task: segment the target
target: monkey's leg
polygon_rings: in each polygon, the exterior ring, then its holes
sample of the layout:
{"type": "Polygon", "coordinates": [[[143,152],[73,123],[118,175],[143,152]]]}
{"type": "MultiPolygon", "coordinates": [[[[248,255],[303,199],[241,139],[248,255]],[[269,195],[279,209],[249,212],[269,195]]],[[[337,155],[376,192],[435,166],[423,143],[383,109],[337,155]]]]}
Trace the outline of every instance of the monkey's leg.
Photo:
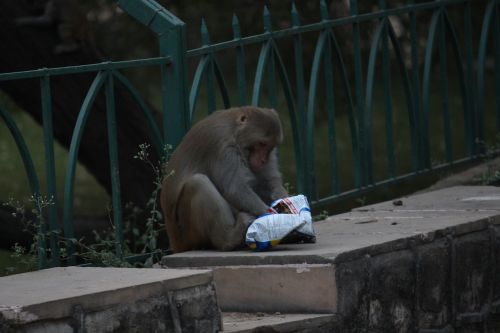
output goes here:
{"type": "Polygon", "coordinates": [[[210,179],[206,176],[201,174],[195,174],[184,185],[182,196],[182,206],[189,209],[179,209],[179,220],[182,224],[188,221],[191,235],[195,234],[208,241],[217,249],[225,251],[232,250],[243,245],[245,235],[248,225],[255,219],[246,213],[238,213],[235,220],[233,211],[228,202],[224,199],[210,179]],[[189,203],[184,201],[189,199],[189,203]]]}

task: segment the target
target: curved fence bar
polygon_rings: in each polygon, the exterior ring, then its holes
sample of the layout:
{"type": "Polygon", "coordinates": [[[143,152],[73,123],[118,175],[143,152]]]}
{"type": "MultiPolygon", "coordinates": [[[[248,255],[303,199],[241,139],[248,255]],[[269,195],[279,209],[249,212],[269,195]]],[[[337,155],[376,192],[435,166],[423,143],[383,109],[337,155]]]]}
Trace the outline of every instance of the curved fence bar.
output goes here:
{"type": "Polygon", "coordinates": [[[39,182],[34,164],[32,160],[27,146],[22,134],[12,116],[0,105],[0,116],[3,120],[10,132],[15,142],[23,162],[24,167],[27,175],[31,191],[35,195],[40,195],[40,187],[39,182]]]}
{"type": "Polygon", "coordinates": [[[406,105],[408,112],[408,118],[410,131],[412,163],[412,169],[415,173],[418,169],[418,120],[417,116],[418,110],[416,104],[414,103],[415,97],[404,61],[402,49],[390,21],[387,27],[391,44],[393,46],[403,85],[406,101],[406,105]]]}
{"type": "Polygon", "coordinates": [[[368,179],[373,179],[373,175],[372,136],[372,124],[373,102],[373,94],[375,75],[375,68],[377,57],[378,49],[382,41],[382,37],[386,29],[388,18],[386,18],[379,22],[379,23],[375,30],[371,45],[367,72],[366,87],[365,92],[366,92],[364,112],[361,116],[360,126],[364,128],[359,133],[363,132],[365,137],[364,147],[364,153],[363,157],[366,168],[365,172],[368,179]]]}
{"type": "Polygon", "coordinates": [[[317,199],[315,163],[314,125],[315,126],[314,118],[316,111],[316,95],[321,64],[328,35],[328,31],[322,31],[317,43],[312,64],[310,84],[309,87],[309,96],[306,117],[306,135],[305,137],[306,141],[305,150],[307,183],[306,188],[307,189],[306,194],[312,201],[317,199]]]}
{"type": "Polygon", "coordinates": [[[271,50],[270,42],[267,42],[262,46],[258,60],[254,82],[252,98],[251,104],[256,106],[260,104],[261,90],[263,82],[264,70],[265,72],[267,62],[270,55],[271,50]]]}
{"type": "Polygon", "coordinates": [[[432,168],[431,161],[430,152],[429,129],[429,116],[430,100],[429,102],[430,94],[430,81],[432,62],[432,58],[435,40],[439,21],[441,14],[441,10],[436,10],[432,17],[427,40],[427,44],[424,63],[424,69],[422,87],[422,116],[421,120],[422,124],[422,130],[421,135],[423,140],[422,148],[424,161],[423,166],[427,169],[432,168]]]}
{"type": "Polygon", "coordinates": [[[135,101],[146,118],[149,127],[151,131],[151,138],[154,147],[159,155],[163,159],[167,158],[164,156],[164,147],[161,133],[159,129],[158,124],[155,118],[151,109],[145,102],[133,85],[124,75],[117,71],[113,71],[113,76],[121,83],[122,83],[127,90],[131,95],[134,101],[135,101]]]}
{"type": "MultiPolygon", "coordinates": [[[[18,150],[22,159],[27,176],[33,198],[37,201],[40,197],[40,186],[36,170],[27,146],[22,134],[11,115],[0,105],[0,117],[2,118],[10,132],[16,144],[18,150]]],[[[39,231],[38,242],[38,268],[41,269],[46,267],[47,263],[45,249],[45,230],[44,221],[37,218],[34,222],[39,231]]],[[[36,208],[40,210],[40,207],[36,208]]]]}
{"type": "Polygon", "coordinates": [[[99,72],[90,87],[80,109],[71,141],[66,171],[64,194],[63,219],[64,227],[64,235],[67,240],[67,252],[70,264],[75,264],[76,262],[74,255],[75,250],[74,243],[73,207],[74,191],[74,182],[79,148],[86,124],[94,102],[97,95],[107,79],[107,73],[99,72]]]}
{"type": "MultiPolygon", "coordinates": [[[[361,186],[368,186],[374,181],[368,176],[372,174],[370,167],[367,163],[369,151],[367,151],[367,142],[368,138],[366,132],[365,134],[366,127],[364,123],[365,113],[364,109],[365,105],[364,99],[362,62],[361,47],[360,22],[355,22],[352,23],[353,34],[352,32],[353,39],[354,65],[354,77],[355,97],[357,110],[358,124],[358,134],[360,158],[361,170],[361,186]]],[[[352,0],[350,3],[350,12],[351,16],[358,16],[358,0],[352,0]]]]}
{"type": "MultiPolygon", "coordinates": [[[[238,91],[239,103],[241,105],[247,105],[246,88],[245,62],[245,52],[244,47],[241,43],[236,46],[236,70],[238,91]]],[[[233,40],[241,42],[241,32],[239,20],[235,14],[233,14],[232,24],[233,32],[233,40]]]]}
{"type": "Polygon", "coordinates": [[[54,203],[47,207],[48,215],[48,221],[50,244],[50,258],[51,256],[50,266],[60,266],[60,255],[58,243],[58,238],[60,229],[57,219],[57,208],[56,204],[57,200],[56,189],[56,177],[54,151],[53,125],[52,116],[52,105],[50,84],[50,80],[49,76],[44,76],[40,78],[41,93],[42,115],[43,121],[42,121],[44,141],[46,173],[47,191],[48,198],[54,203]]]}
{"type": "MultiPolygon", "coordinates": [[[[477,116],[478,120],[477,127],[477,139],[480,143],[485,141],[484,119],[485,115],[485,78],[486,58],[488,43],[488,39],[492,25],[496,15],[497,17],[496,21],[500,20],[495,12],[500,5],[497,0],[491,0],[488,4],[486,8],[482,26],[479,44],[477,80],[477,116]]],[[[500,89],[500,83],[497,78],[497,87],[496,85],[497,95],[500,89]]],[[[496,68],[497,76],[498,78],[499,67],[498,63],[496,63],[496,68]]],[[[497,110],[500,109],[500,103],[497,99],[497,110]]],[[[500,113],[497,116],[497,121],[500,122],[500,113]]],[[[500,33],[498,32],[495,34],[498,39],[500,33]]],[[[496,129],[500,131],[500,127],[496,129]]],[[[497,57],[496,62],[499,61],[497,57]]]]}
{"type": "Polygon", "coordinates": [[[191,87],[190,91],[189,100],[189,120],[191,124],[193,117],[196,107],[201,86],[202,79],[208,67],[210,61],[208,56],[204,56],[200,61],[196,70],[191,87]]]}
{"type": "Polygon", "coordinates": [[[466,84],[469,98],[467,108],[471,111],[467,113],[467,118],[465,123],[468,124],[465,130],[467,146],[467,154],[470,156],[474,156],[478,154],[478,145],[476,141],[477,118],[474,104],[475,98],[476,100],[474,85],[475,87],[474,64],[473,35],[472,28],[472,13],[471,0],[468,0],[464,5],[464,42],[466,62],[465,65],[465,70],[466,84]]]}
{"type": "Polygon", "coordinates": [[[111,69],[106,72],[105,88],[106,110],[108,145],[110,164],[112,199],[113,223],[117,242],[116,243],[116,253],[119,258],[123,258],[124,244],[121,197],[118,156],[117,137],[116,110],[115,105],[114,86],[113,73],[111,69]]]}
{"type": "Polygon", "coordinates": [[[303,165],[301,160],[305,155],[301,148],[302,136],[300,129],[298,115],[295,106],[291,85],[283,61],[275,43],[271,41],[273,47],[274,63],[277,64],[278,74],[281,82],[291,124],[292,131],[292,135],[294,143],[295,162],[297,170],[297,180],[298,188],[300,191],[301,177],[303,173],[303,165]]]}
{"type": "MultiPolygon", "coordinates": [[[[231,105],[227,87],[223,74],[217,62],[213,56],[204,56],[200,61],[197,68],[190,91],[189,100],[189,120],[191,124],[196,108],[202,81],[204,76],[208,78],[210,76],[215,76],[217,84],[219,87],[223,102],[225,108],[229,108],[231,105]]],[[[214,84],[213,80],[208,80],[207,78],[207,90],[212,91],[214,84]]],[[[215,106],[208,106],[209,113],[215,111],[215,106]]]]}
{"type": "Polygon", "coordinates": [[[473,156],[471,146],[476,145],[475,140],[471,130],[473,128],[466,122],[474,118],[474,112],[471,101],[470,95],[473,89],[471,89],[472,81],[466,80],[466,75],[464,66],[465,62],[462,53],[460,52],[459,43],[456,30],[452,23],[448,14],[445,10],[444,15],[444,23],[451,37],[451,45],[455,60],[455,64],[459,79],[463,109],[464,129],[466,144],[468,148],[466,151],[468,156],[473,156]]]}
{"type": "Polygon", "coordinates": [[[439,54],[439,63],[440,85],[439,83],[440,90],[442,109],[443,136],[445,147],[445,159],[448,163],[452,161],[452,149],[451,128],[450,123],[449,100],[448,74],[447,55],[444,15],[445,15],[446,9],[442,6],[439,24],[439,33],[438,40],[439,46],[438,50],[439,54]]]}
{"type": "Polygon", "coordinates": [[[345,96],[345,100],[347,104],[348,118],[354,164],[354,186],[359,189],[362,185],[362,170],[359,141],[358,134],[359,126],[355,111],[355,107],[352,95],[346,68],[340,48],[334,33],[330,31],[331,44],[335,53],[335,58],[337,61],[337,66],[340,70],[342,83],[345,96]]]}
{"type": "MultiPolygon", "coordinates": [[[[303,167],[302,157],[305,156],[302,150],[301,140],[302,136],[300,132],[299,121],[295,107],[295,103],[291,86],[284,64],[276,44],[273,39],[269,39],[262,47],[259,56],[255,77],[252,98],[252,105],[260,105],[261,92],[265,71],[267,67],[276,67],[282,86],[290,120],[292,129],[292,135],[294,142],[295,163],[298,172],[297,177],[298,188],[302,189],[304,182],[301,178],[303,167]],[[268,61],[272,58],[273,61],[268,61]]],[[[273,81],[275,75],[273,70],[273,81]]]]}
{"type": "MultiPolygon", "coordinates": [[[[373,99],[378,48],[382,44],[382,68],[385,111],[386,144],[388,171],[388,177],[393,179],[396,175],[396,167],[392,117],[392,98],[390,92],[391,88],[390,71],[388,49],[388,43],[390,42],[393,48],[403,85],[408,116],[409,127],[410,131],[409,135],[411,147],[412,170],[417,171],[417,126],[416,113],[414,109],[413,95],[409,77],[403,59],[401,47],[389,19],[385,19],[380,22],[375,31],[371,46],[367,72],[366,89],[366,118],[363,123],[368,127],[364,130],[372,139],[373,99]]],[[[372,163],[372,154],[370,153],[370,159],[367,163],[372,163]]],[[[367,150],[371,152],[371,148],[367,150]]]]}
{"type": "Polygon", "coordinates": [[[333,80],[331,76],[333,69],[330,62],[334,52],[338,69],[341,74],[341,80],[347,104],[349,129],[351,137],[352,150],[354,167],[354,181],[356,189],[360,186],[361,174],[361,168],[359,156],[358,143],[358,128],[354,110],[354,106],[350,90],[349,80],[346,72],[342,55],[335,36],[332,30],[327,30],[322,32],[317,42],[312,65],[309,89],[306,124],[307,124],[306,135],[306,157],[308,181],[311,187],[310,192],[314,199],[316,191],[315,183],[314,130],[314,121],[316,110],[316,100],[318,88],[318,81],[321,70],[321,62],[325,67],[325,86],[327,97],[328,110],[332,110],[332,112],[328,112],[329,133],[328,138],[330,149],[330,156],[333,160],[330,166],[333,177],[331,187],[333,193],[340,191],[340,186],[338,177],[335,178],[336,171],[336,147],[335,120],[332,116],[334,109],[334,93],[333,80]]]}

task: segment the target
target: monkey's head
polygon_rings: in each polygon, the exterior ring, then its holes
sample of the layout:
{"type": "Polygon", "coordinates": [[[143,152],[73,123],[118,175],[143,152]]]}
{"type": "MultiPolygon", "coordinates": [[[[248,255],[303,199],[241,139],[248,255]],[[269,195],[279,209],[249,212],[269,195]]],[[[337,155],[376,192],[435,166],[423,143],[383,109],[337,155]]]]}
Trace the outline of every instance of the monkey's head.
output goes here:
{"type": "Polygon", "coordinates": [[[237,127],[235,135],[236,142],[242,151],[252,171],[259,172],[267,163],[270,155],[276,146],[282,142],[283,138],[281,123],[278,114],[275,110],[271,109],[252,107],[245,107],[237,110],[236,119],[237,127]]]}

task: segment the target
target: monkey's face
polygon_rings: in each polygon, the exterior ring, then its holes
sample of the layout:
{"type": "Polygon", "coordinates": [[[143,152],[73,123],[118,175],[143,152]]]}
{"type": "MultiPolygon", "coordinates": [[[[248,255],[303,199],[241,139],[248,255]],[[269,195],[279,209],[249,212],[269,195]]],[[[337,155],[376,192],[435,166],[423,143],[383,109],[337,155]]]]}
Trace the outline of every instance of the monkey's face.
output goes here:
{"type": "Polygon", "coordinates": [[[268,163],[270,155],[273,150],[282,140],[282,130],[280,121],[277,112],[271,109],[253,108],[242,109],[238,117],[238,126],[236,138],[237,143],[244,153],[244,157],[253,173],[259,173],[264,167],[268,163]]]}
{"type": "Polygon", "coordinates": [[[249,152],[248,161],[250,168],[254,173],[259,173],[269,161],[269,157],[271,153],[275,146],[263,141],[262,141],[257,143],[248,149],[249,152]]]}

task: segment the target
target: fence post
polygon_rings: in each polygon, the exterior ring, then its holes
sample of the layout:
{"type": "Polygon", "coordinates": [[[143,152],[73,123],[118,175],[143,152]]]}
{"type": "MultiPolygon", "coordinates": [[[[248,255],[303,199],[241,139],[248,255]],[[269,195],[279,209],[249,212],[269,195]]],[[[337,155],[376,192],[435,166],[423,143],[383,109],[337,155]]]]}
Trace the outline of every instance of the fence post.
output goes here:
{"type": "Polygon", "coordinates": [[[118,3],[123,10],[157,34],[159,40],[160,50],[160,56],[165,57],[167,56],[171,58],[171,63],[161,68],[161,76],[163,103],[162,102],[164,144],[170,144],[174,147],[178,144],[189,127],[186,60],[185,62],[186,51],[185,23],[153,0],[119,0],[118,3]]]}

